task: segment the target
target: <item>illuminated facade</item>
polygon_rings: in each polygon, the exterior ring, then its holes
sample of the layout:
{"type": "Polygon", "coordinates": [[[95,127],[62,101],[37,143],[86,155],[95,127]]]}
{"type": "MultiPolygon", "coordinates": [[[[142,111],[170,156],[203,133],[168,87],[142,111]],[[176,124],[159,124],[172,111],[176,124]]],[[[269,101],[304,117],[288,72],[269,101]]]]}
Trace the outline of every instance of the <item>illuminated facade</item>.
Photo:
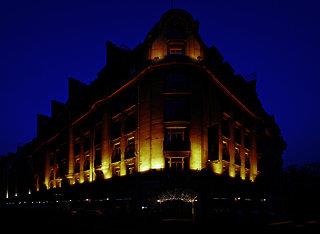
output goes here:
{"type": "Polygon", "coordinates": [[[170,10],[162,16],[160,20],[151,30],[143,43],[131,50],[118,47],[111,43],[107,43],[107,63],[99,73],[97,79],[88,85],[74,79],[69,78],[69,97],[66,103],[52,102],[52,112],[50,117],[38,114],[38,134],[31,144],[30,156],[32,163],[32,191],[37,191],[96,181],[128,176],[151,171],[163,172],[168,171],[195,171],[208,170],[216,176],[224,175],[233,178],[240,178],[244,181],[254,181],[260,175],[272,176],[271,168],[278,170],[281,166],[281,156],[284,144],[274,119],[265,112],[256,94],[255,81],[246,81],[241,75],[235,75],[230,65],[226,63],[215,47],[207,47],[199,36],[197,23],[190,14],[182,10],[170,10]]]}

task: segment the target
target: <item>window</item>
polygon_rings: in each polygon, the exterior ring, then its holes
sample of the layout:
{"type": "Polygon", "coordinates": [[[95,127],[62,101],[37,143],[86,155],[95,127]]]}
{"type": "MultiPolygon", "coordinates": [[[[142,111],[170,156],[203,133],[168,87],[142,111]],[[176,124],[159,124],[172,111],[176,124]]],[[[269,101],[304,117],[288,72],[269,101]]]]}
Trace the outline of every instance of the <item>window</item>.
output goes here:
{"type": "Polygon", "coordinates": [[[74,145],[74,155],[75,157],[80,155],[80,146],[79,142],[76,142],[74,145]]]}
{"type": "Polygon", "coordinates": [[[90,136],[88,135],[86,135],[83,140],[83,149],[85,153],[89,152],[90,150],[91,145],[90,136]]]}
{"type": "Polygon", "coordinates": [[[84,171],[90,170],[90,157],[88,154],[85,158],[84,167],[84,171]]]}
{"type": "Polygon", "coordinates": [[[97,145],[101,144],[102,140],[102,128],[103,127],[99,126],[95,128],[95,137],[94,141],[95,145],[97,145]]]}
{"type": "Polygon", "coordinates": [[[223,141],[222,148],[222,160],[229,161],[230,159],[229,151],[227,142],[223,141]]]}
{"type": "Polygon", "coordinates": [[[112,173],[113,171],[113,176],[120,176],[120,168],[118,167],[114,167],[112,173]]]}
{"type": "Polygon", "coordinates": [[[214,125],[214,126],[208,128],[208,160],[219,160],[219,127],[218,125],[214,125]]]}
{"type": "Polygon", "coordinates": [[[221,123],[221,128],[222,134],[224,137],[229,138],[230,136],[229,120],[227,119],[223,119],[221,123]]]}
{"type": "Polygon", "coordinates": [[[111,132],[110,134],[112,139],[115,139],[120,137],[121,135],[121,123],[119,122],[113,122],[111,125],[111,132]]]}
{"type": "Polygon", "coordinates": [[[127,164],[126,167],[126,174],[129,175],[133,175],[135,171],[135,167],[134,163],[129,163],[131,164],[127,164]]]}
{"type": "Polygon", "coordinates": [[[65,175],[68,173],[67,162],[65,159],[63,160],[62,160],[60,164],[58,169],[59,173],[59,174],[62,178],[64,174],[65,175]]]}
{"type": "Polygon", "coordinates": [[[169,54],[172,55],[183,55],[184,53],[184,48],[181,46],[173,46],[171,47],[170,45],[169,50],[169,54]]]}
{"type": "Polygon", "coordinates": [[[54,173],[53,168],[50,173],[50,181],[53,180],[54,180],[54,173]]]}
{"type": "Polygon", "coordinates": [[[130,158],[135,157],[135,141],[134,137],[132,137],[127,140],[127,144],[125,152],[125,157],[126,159],[130,158]]]}
{"type": "Polygon", "coordinates": [[[245,168],[250,169],[250,158],[248,153],[245,153],[245,168]]]}
{"type": "Polygon", "coordinates": [[[240,150],[239,148],[235,147],[235,164],[240,165],[241,165],[241,161],[240,150]]]}
{"type": "Polygon", "coordinates": [[[250,149],[251,149],[251,138],[247,132],[244,137],[244,144],[245,148],[250,149]]]}
{"type": "Polygon", "coordinates": [[[112,163],[115,162],[117,162],[121,160],[121,154],[120,143],[118,142],[119,143],[115,143],[113,147],[112,158],[112,163]]]}
{"type": "Polygon", "coordinates": [[[239,127],[235,127],[234,130],[234,137],[235,143],[240,144],[241,144],[241,129],[239,127]]]}
{"type": "Polygon", "coordinates": [[[54,165],[56,161],[55,156],[54,152],[53,154],[52,152],[49,157],[49,165],[52,166],[54,165]]]}
{"type": "Polygon", "coordinates": [[[100,166],[101,164],[102,154],[101,149],[100,147],[96,147],[95,152],[94,165],[96,166],[100,166]]]}
{"type": "Polygon", "coordinates": [[[165,121],[190,121],[190,103],[188,99],[184,98],[167,98],[169,99],[165,100],[165,117],[164,115],[165,121]]]}
{"type": "Polygon", "coordinates": [[[74,171],[75,173],[79,173],[80,171],[80,159],[78,158],[75,159],[75,164],[74,171]]]}
{"type": "Polygon", "coordinates": [[[165,131],[165,135],[164,150],[169,151],[189,151],[190,149],[190,144],[188,130],[187,128],[167,128],[165,131]]]}
{"type": "Polygon", "coordinates": [[[182,92],[190,91],[190,78],[186,75],[182,73],[171,73],[166,76],[165,87],[165,91],[169,92],[176,91],[184,91],[182,92]]]}
{"type": "Polygon", "coordinates": [[[129,115],[125,121],[125,133],[127,134],[132,132],[136,130],[137,123],[135,122],[137,122],[136,117],[135,115],[130,115],[130,117],[129,115]]]}

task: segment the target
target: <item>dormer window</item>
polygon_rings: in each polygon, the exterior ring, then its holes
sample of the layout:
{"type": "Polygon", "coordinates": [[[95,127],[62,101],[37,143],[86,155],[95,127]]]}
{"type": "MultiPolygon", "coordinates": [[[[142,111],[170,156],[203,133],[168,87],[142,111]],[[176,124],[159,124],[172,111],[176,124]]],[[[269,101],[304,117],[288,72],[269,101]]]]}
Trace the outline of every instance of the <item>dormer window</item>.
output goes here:
{"type": "Polygon", "coordinates": [[[179,47],[171,47],[173,48],[169,48],[169,54],[172,55],[180,55],[184,54],[183,48],[179,47]]]}
{"type": "Polygon", "coordinates": [[[173,44],[172,42],[170,43],[169,41],[168,48],[168,55],[184,55],[185,53],[185,46],[183,42],[176,42],[176,40],[173,44]]]}

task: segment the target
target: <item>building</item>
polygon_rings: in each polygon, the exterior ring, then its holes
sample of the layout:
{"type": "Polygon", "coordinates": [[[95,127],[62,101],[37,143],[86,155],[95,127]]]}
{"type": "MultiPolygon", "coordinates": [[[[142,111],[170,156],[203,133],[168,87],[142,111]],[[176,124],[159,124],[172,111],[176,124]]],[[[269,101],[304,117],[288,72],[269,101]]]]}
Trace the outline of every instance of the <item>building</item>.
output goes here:
{"type": "Polygon", "coordinates": [[[119,47],[110,42],[106,42],[107,62],[96,78],[91,84],[85,84],[73,78],[69,78],[69,95],[66,103],[51,101],[51,116],[38,115],[37,137],[27,145],[28,149],[24,156],[31,165],[31,181],[22,192],[4,186],[1,192],[8,197],[17,193],[38,192],[93,183],[97,181],[110,181],[118,177],[129,177],[133,175],[142,175],[150,172],[157,173],[175,172],[175,174],[204,171],[214,178],[226,178],[253,183],[260,177],[267,184],[279,176],[281,169],[281,156],[285,146],[279,129],[273,117],[265,112],[256,94],[256,81],[248,81],[240,75],[235,74],[231,66],[226,62],[215,47],[208,47],[202,40],[198,31],[199,25],[187,11],[176,9],[172,9],[165,13],[147,35],[143,43],[131,50],[119,47]]]}

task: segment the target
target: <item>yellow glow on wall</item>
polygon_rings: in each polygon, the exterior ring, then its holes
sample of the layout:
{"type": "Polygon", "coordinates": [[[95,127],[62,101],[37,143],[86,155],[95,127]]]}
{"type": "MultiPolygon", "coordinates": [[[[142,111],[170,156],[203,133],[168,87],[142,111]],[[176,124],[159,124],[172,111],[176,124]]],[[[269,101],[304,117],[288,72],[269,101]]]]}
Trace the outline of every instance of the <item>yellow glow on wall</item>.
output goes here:
{"type": "Polygon", "coordinates": [[[126,174],[126,163],[123,161],[121,161],[120,166],[120,176],[125,176],[126,174]]]}
{"type": "Polygon", "coordinates": [[[162,59],[166,56],[167,50],[166,52],[167,48],[166,44],[163,40],[159,39],[156,39],[158,40],[155,40],[150,49],[150,53],[149,58],[150,59],[152,60],[156,58],[158,59],[162,59]]]}
{"type": "Polygon", "coordinates": [[[241,178],[243,181],[244,179],[245,181],[246,175],[245,169],[242,169],[240,173],[241,178]]]}
{"type": "Polygon", "coordinates": [[[194,38],[190,38],[187,43],[187,49],[186,54],[190,57],[196,60],[197,60],[202,57],[201,48],[201,47],[198,41],[194,38]]]}
{"type": "Polygon", "coordinates": [[[112,172],[107,162],[103,162],[102,165],[101,169],[103,173],[104,177],[104,179],[108,179],[112,177],[112,172]]]}
{"type": "Polygon", "coordinates": [[[233,178],[236,176],[235,171],[235,170],[234,166],[230,166],[229,169],[229,176],[233,178]]]}
{"type": "Polygon", "coordinates": [[[164,164],[163,160],[159,161],[161,160],[154,160],[152,163],[151,169],[160,169],[164,168],[164,164]]]}
{"type": "Polygon", "coordinates": [[[220,161],[216,162],[214,162],[212,166],[213,166],[213,172],[217,174],[221,174],[223,173],[223,169],[222,162],[220,161]]]}
{"type": "Polygon", "coordinates": [[[191,150],[190,165],[190,169],[193,170],[198,170],[202,169],[201,160],[201,145],[197,143],[192,143],[191,146],[191,150]]]}
{"type": "Polygon", "coordinates": [[[140,172],[144,172],[150,170],[150,165],[149,165],[146,163],[142,163],[140,166],[140,172]]]}

